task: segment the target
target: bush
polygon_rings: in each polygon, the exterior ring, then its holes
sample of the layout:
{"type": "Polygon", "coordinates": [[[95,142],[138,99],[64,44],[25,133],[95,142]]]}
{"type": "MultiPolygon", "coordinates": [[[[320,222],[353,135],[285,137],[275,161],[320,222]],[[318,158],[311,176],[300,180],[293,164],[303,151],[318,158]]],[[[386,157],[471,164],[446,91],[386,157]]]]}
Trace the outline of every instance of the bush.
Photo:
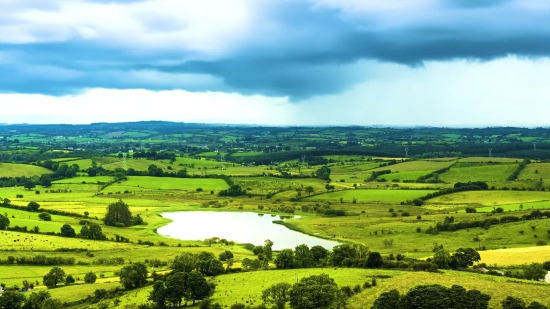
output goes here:
{"type": "Polygon", "coordinates": [[[90,272],[86,274],[84,278],[85,283],[89,284],[94,283],[95,283],[97,279],[97,275],[95,273],[91,272],[90,272]]]}

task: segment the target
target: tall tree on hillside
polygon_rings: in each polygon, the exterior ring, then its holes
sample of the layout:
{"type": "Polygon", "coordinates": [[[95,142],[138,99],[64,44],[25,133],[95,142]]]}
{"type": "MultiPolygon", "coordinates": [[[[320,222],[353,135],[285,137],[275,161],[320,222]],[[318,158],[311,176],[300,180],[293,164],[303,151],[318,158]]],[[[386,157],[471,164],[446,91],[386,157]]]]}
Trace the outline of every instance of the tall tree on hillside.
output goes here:
{"type": "Polygon", "coordinates": [[[108,206],[107,212],[104,219],[104,224],[108,226],[116,226],[117,223],[122,223],[126,226],[130,226],[132,221],[132,215],[128,205],[121,200],[117,202],[113,203],[108,206]]]}
{"type": "Polygon", "coordinates": [[[48,274],[43,277],[43,284],[47,286],[49,288],[56,287],[58,283],[63,282],[65,279],[65,273],[61,268],[57,267],[53,267],[49,272],[48,274]]]}
{"type": "Polygon", "coordinates": [[[10,220],[5,216],[1,214],[0,215],[0,230],[3,230],[7,228],[10,224],[10,220]]]}

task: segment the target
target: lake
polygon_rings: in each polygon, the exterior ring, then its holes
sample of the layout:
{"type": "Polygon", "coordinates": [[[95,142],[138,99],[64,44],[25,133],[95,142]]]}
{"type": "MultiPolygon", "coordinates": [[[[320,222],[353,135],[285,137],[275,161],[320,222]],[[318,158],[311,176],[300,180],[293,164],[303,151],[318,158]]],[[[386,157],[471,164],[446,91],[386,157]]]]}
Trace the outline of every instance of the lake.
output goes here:
{"type": "Polygon", "coordinates": [[[251,243],[255,245],[262,245],[266,239],[270,239],[274,243],[273,250],[280,250],[288,248],[294,248],[301,244],[306,244],[310,247],[317,245],[323,246],[327,249],[332,249],[338,242],[323,239],[311,236],[291,230],[282,225],[271,223],[276,220],[281,220],[280,216],[273,216],[269,214],[260,215],[256,213],[246,212],[222,212],[200,211],[194,211],[190,212],[183,212],[165,213],[160,216],[174,221],[167,225],[158,229],[158,234],[165,236],[183,240],[202,240],[213,237],[217,237],[222,238],[240,243],[251,243]]]}

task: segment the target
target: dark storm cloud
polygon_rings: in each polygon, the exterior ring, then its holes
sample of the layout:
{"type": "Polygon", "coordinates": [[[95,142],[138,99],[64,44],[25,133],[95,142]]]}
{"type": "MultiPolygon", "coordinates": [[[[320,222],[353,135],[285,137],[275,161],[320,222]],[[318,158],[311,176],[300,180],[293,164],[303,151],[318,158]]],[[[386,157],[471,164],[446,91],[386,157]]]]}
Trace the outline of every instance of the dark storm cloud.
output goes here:
{"type": "MultiPolygon", "coordinates": [[[[523,9],[513,5],[519,3],[509,0],[445,0],[438,7],[412,12],[368,12],[353,14],[337,8],[312,7],[311,2],[295,1],[273,2],[266,10],[265,24],[277,25],[269,28],[261,22],[244,44],[212,60],[185,51],[154,49],[140,54],[129,48],[108,48],[88,42],[0,46],[0,50],[14,54],[25,65],[45,65],[60,68],[59,74],[67,73],[63,78],[53,78],[39,72],[33,75],[12,63],[12,67],[0,64],[0,91],[61,94],[91,87],[120,88],[172,89],[225,91],[272,96],[287,96],[296,101],[319,95],[338,93],[370,77],[368,72],[362,72],[357,63],[363,59],[417,66],[427,61],[447,61],[458,59],[486,61],[511,55],[523,57],[546,57],[550,55],[550,7],[543,5],[545,0],[539,2],[541,10],[523,9]],[[119,72],[161,72],[173,74],[210,75],[224,82],[223,86],[216,82],[196,84],[166,80],[148,83],[142,79],[115,80],[111,78],[113,70],[119,72]]],[[[168,20],[160,28],[173,30],[178,24],[168,20]]],[[[94,0],[94,2],[111,2],[106,0],[94,0]]]]}

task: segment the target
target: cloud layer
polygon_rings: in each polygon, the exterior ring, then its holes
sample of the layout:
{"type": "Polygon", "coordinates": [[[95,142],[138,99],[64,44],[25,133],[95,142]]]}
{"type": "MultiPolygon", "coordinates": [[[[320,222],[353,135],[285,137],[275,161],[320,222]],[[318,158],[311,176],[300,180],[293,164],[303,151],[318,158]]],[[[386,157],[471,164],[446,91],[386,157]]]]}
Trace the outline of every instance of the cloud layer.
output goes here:
{"type": "Polygon", "coordinates": [[[417,68],[430,62],[467,61],[491,61],[512,55],[533,59],[548,57],[550,53],[550,2],[543,0],[408,0],[291,0],[279,1],[257,0],[189,0],[185,1],[165,0],[122,1],[94,0],[5,0],[0,3],[0,92],[56,95],[78,94],[94,88],[164,90],[182,90],[188,92],[213,92],[288,98],[289,102],[308,102],[311,98],[344,93],[381,76],[372,66],[364,66],[364,62],[394,64],[417,68]]]}

